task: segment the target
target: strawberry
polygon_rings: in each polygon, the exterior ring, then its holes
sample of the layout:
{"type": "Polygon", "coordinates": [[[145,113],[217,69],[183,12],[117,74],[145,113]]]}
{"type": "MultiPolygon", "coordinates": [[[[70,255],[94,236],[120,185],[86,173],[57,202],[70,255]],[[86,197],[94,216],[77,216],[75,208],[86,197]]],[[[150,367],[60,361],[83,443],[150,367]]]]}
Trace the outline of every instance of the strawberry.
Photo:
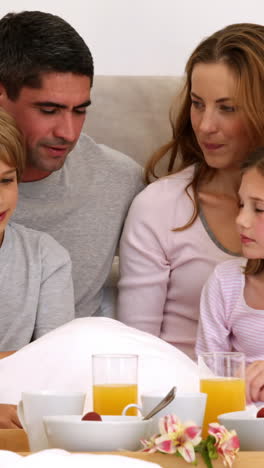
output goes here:
{"type": "Polygon", "coordinates": [[[89,412],[85,414],[82,418],[82,420],[91,421],[102,421],[102,419],[100,415],[98,413],[94,412],[89,412]]]}
{"type": "Polygon", "coordinates": [[[259,418],[264,418],[264,407],[262,407],[262,408],[258,410],[256,417],[259,418]]]}

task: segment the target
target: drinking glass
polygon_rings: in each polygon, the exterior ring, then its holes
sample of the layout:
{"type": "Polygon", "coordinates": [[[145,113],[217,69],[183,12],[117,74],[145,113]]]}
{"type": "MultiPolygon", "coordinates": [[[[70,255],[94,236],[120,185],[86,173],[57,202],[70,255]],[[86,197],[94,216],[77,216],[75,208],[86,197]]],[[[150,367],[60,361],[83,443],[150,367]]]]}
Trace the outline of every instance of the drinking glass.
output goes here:
{"type": "Polygon", "coordinates": [[[218,415],[230,412],[244,410],[245,408],[245,354],[238,352],[209,352],[198,355],[198,362],[200,381],[200,391],[207,394],[207,401],[203,427],[203,437],[207,437],[208,424],[212,422],[217,422],[218,415]]]}
{"type": "MultiPolygon", "coordinates": [[[[103,355],[97,354],[92,356],[93,384],[93,405],[94,411],[102,415],[121,415],[124,408],[127,404],[138,402],[138,355],[127,355],[113,354],[103,355]]],[[[128,415],[136,415],[137,410],[134,408],[129,410],[128,415]]]]}

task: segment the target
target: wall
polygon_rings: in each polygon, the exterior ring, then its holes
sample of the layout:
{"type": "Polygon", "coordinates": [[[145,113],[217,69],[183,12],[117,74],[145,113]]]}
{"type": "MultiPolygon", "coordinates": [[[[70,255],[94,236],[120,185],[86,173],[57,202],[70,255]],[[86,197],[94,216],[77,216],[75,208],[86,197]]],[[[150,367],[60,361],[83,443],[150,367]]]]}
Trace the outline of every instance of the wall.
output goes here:
{"type": "Polygon", "coordinates": [[[228,24],[235,22],[263,22],[264,16],[264,2],[260,0],[223,0],[219,1],[209,0],[75,0],[71,1],[67,0],[11,0],[1,1],[0,8],[0,17],[10,11],[35,10],[47,11],[62,16],[73,25],[84,38],[91,49],[95,60],[95,70],[96,74],[171,75],[182,74],[187,57],[200,40],[214,31],[228,24]]]}

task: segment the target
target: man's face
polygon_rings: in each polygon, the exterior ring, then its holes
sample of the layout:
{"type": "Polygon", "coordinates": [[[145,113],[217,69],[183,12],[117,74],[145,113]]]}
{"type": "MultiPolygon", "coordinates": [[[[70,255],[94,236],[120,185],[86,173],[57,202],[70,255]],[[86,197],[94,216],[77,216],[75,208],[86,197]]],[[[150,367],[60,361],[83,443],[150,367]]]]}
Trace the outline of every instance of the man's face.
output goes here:
{"type": "Polygon", "coordinates": [[[53,72],[42,75],[42,87],[38,89],[23,87],[20,92],[19,97],[14,101],[9,99],[4,88],[0,85],[0,105],[14,117],[18,126],[25,136],[28,157],[26,170],[22,181],[38,180],[47,176],[52,172],[60,169],[63,165],[67,156],[77,142],[85,119],[86,109],[90,102],[90,78],[84,75],[77,75],[70,73],[57,73],[53,72]]]}

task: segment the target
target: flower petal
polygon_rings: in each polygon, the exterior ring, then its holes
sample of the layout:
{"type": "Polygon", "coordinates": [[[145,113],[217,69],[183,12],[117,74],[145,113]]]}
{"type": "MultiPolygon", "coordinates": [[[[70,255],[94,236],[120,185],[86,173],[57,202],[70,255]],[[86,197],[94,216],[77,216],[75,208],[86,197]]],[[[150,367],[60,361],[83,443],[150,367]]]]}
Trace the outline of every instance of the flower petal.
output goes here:
{"type": "Polygon", "coordinates": [[[173,432],[177,432],[179,424],[180,425],[181,424],[179,419],[178,419],[176,415],[172,414],[170,414],[165,416],[159,420],[159,425],[160,433],[163,434],[173,432]]]}
{"type": "Polygon", "coordinates": [[[158,451],[163,452],[161,453],[175,454],[177,450],[177,449],[173,443],[173,441],[167,439],[158,444],[157,447],[158,451]]]}
{"type": "Polygon", "coordinates": [[[195,458],[195,453],[193,445],[192,446],[191,442],[186,442],[185,444],[178,448],[178,451],[184,459],[188,462],[194,462],[196,457],[195,458]]]}
{"type": "Polygon", "coordinates": [[[194,446],[198,445],[202,439],[201,436],[201,428],[198,426],[197,426],[192,423],[187,423],[189,424],[185,424],[184,435],[185,439],[191,441],[194,446]]]}
{"type": "Polygon", "coordinates": [[[209,434],[215,438],[215,442],[214,446],[217,452],[221,457],[225,466],[231,467],[235,457],[239,451],[240,445],[238,436],[234,430],[229,431],[223,426],[219,425],[215,423],[209,425],[209,431],[208,429],[209,434]]]}
{"type": "MultiPolygon", "coordinates": [[[[231,437],[225,442],[226,446],[226,449],[229,450],[239,449],[240,447],[240,442],[238,437],[236,433],[235,434],[231,434],[231,437]]],[[[231,433],[233,432],[232,430],[231,433]]]]}
{"type": "Polygon", "coordinates": [[[151,437],[151,439],[150,440],[142,439],[140,441],[143,446],[143,449],[140,450],[143,452],[154,453],[158,450],[155,444],[155,437],[151,437]]]}
{"type": "Polygon", "coordinates": [[[223,436],[224,434],[228,432],[226,428],[218,423],[211,423],[209,424],[208,433],[213,436],[217,439],[217,440],[223,436]]]}

